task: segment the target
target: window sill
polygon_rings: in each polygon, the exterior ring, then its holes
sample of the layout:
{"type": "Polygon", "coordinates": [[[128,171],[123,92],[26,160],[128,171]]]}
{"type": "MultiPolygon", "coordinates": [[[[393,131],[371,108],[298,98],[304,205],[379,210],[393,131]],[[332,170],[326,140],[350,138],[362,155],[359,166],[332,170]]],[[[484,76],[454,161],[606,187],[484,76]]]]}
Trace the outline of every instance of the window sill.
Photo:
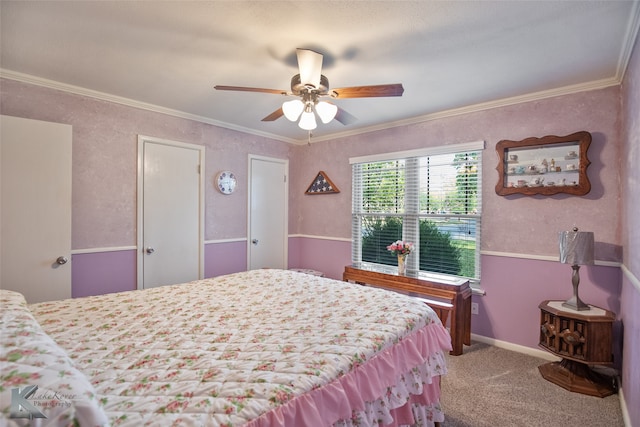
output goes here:
{"type": "Polygon", "coordinates": [[[472,294],[473,295],[484,296],[486,295],[486,291],[482,288],[478,287],[475,287],[471,286],[472,294]]]}

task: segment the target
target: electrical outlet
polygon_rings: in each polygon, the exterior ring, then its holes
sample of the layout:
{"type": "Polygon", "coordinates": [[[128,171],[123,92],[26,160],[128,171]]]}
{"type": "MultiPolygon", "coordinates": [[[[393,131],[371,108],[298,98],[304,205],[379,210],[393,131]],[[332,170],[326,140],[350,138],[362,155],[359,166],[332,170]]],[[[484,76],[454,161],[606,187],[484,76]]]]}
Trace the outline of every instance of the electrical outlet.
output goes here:
{"type": "Polygon", "coordinates": [[[478,313],[479,308],[478,307],[478,303],[471,302],[471,314],[477,315],[478,313]]]}

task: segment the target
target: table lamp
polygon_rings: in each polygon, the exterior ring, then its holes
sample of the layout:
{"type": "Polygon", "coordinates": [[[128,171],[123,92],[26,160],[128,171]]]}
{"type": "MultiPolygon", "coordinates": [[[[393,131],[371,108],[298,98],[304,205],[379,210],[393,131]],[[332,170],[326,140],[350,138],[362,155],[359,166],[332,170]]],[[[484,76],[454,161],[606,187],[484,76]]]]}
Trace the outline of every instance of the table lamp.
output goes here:
{"type": "Polygon", "coordinates": [[[559,233],[560,262],[571,265],[573,270],[572,274],[573,296],[562,304],[565,307],[580,311],[587,310],[591,308],[581,300],[578,295],[579,277],[579,271],[580,265],[594,265],[594,236],[593,232],[580,232],[576,226],[572,231],[564,231],[559,233]]]}

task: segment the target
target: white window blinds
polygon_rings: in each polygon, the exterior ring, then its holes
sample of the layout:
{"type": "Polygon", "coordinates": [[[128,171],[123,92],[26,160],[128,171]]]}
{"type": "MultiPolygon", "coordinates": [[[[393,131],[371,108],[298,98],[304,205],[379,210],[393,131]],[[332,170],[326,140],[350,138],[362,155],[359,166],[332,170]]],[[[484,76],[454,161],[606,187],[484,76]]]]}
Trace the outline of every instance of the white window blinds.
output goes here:
{"type": "Polygon", "coordinates": [[[392,153],[385,159],[378,155],[373,159],[363,158],[351,159],[353,191],[352,218],[352,262],[357,263],[371,263],[397,265],[397,258],[385,248],[397,239],[414,243],[416,249],[407,260],[408,269],[450,274],[468,278],[474,282],[480,279],[481,187],[481,157],[484,141],[429,150],[418,150],[400,153],[392,153]]]}

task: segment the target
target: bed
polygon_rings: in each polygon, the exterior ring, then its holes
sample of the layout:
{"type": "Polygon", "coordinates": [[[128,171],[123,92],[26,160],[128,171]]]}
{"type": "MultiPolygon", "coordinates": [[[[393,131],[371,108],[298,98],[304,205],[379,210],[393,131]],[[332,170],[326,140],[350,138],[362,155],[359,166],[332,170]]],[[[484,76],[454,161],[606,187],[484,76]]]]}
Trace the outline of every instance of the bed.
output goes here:
{"type": "Polygon", "coordinates": [[[22,294],[1,290],[0,425],[214,426],[288,427],[408,425],[431,426],[445,419],[439,403],[439,377],[447,372],[445,354],[452,348],[449,333],[428,305],[401,294],[292,271],[263,269],[157,288],[27,305],[22,294]]]}

